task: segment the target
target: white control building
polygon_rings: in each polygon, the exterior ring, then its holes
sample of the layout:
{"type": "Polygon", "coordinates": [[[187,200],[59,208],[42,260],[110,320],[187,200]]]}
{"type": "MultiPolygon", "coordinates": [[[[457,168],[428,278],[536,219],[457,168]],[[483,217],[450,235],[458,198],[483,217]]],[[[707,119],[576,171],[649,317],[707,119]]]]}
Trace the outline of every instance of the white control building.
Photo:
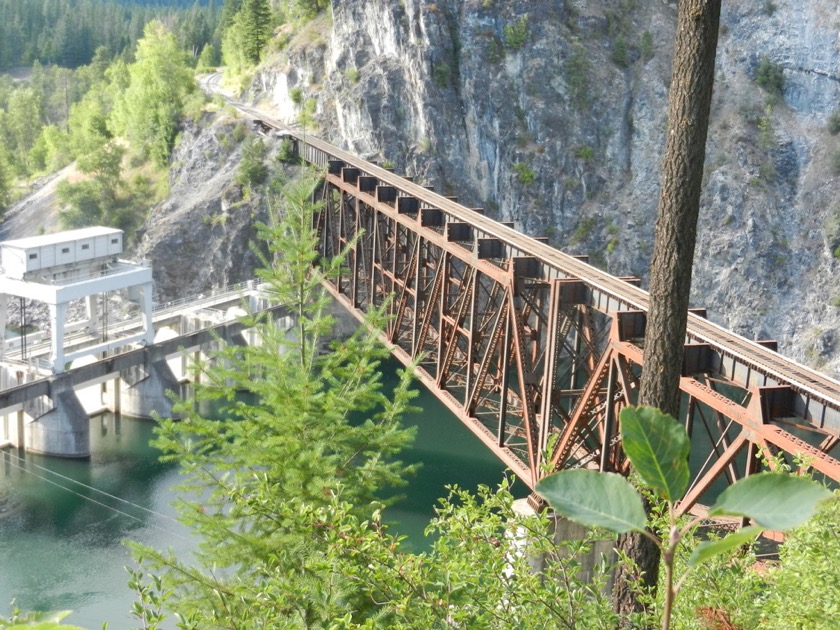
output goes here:
{"type": "Polygon", "coordinates": [[[79,357],[103,352],[134,343],[152,343],[154,335],[152,323],[152,270],[149,266],[119,259],[123,249],[123,231],[116,228],[91,227],[54,234],[4,241],[0,245],[0,361],[6,357],[9,344],[5,339],[7,313],[10,296],[47,303],[50,313],[50,351],[49,360],[53,373],[62,373],[67,363],[79,357]],[[111,340],[97,340],[92,337],[98,327],[97,296],[128,288],[139,304],[143,323],[142,332],[111,340]],[[86,299],[86,319],[71,326],[66,324],[67,308],[72,301],[86,299]],[[65,334],[85,328],[92,336],[65,354],[65,334]]]}

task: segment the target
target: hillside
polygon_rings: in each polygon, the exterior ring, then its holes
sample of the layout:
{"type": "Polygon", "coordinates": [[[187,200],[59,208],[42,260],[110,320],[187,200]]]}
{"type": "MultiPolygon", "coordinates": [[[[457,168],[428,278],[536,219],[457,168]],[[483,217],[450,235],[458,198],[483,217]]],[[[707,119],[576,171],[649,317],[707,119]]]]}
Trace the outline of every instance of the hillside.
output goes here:
{"type": "MultiPolygon", "coordinates": [[[[616,274],[645,276],[651,254],[676,9],[676,2],[591,2],[456,0],[379,3],[351,0],[334,4],[332,16],[278,35],[290,42],[263,64],[244,97],[293,122],[304,107],[315,107],[319,135],[362,156],[380,160],[502,220],[512,220],[526,233],[549,236],[555,246],[573,253],[588,253],[596,263],[616,274]]],[[[833,0],[782,0],[772,3],[725,2],[692,295],[695,305],[708,307],[711,318],[752,339],[778,338],[782,353],[840,376],[840,261],[833,254],[840,242],[840,138],[832,135],[829,123],[840,106],[840,46],[836,37],[840,8],[833,0]]]]}

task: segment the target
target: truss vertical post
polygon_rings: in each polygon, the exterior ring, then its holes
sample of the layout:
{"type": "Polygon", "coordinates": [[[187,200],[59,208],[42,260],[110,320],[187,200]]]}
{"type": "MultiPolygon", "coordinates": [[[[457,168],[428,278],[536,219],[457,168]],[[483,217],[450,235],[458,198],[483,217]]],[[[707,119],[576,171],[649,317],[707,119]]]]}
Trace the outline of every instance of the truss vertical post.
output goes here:
{"type": "Polygon", "coordinates": [[[557,367],[560,351],[564,340],[559,338],[561,313],[561,303],[560,282],[555,278],[550,284],[547,330],[548,337],[546,343],[544,376],[542,385],[539,446],[539,466],[542,467],[542,458],[545,451],[552,426],[552,412],[554,400],[554,391],[557,374],[557,367]]]}
{"type": "Polygon", "coordinates": [[[500,374],[501,378],[500,382],[499,403],[498,430],[498,447],[504,447],[506,442],[507,420],[507,406],[509,383],[509,359],[512,345],[511,340],[511,316],[504,317],[504,330],[500,355],[500,374]]]}
{"type": "Polygon", "coordinates": [[[615,401],[616,379],[616,368],[615,361],[611,360],[609,363],[607,382],[607,388],[604,415],[603,429],[602,433],[599,469],[602,473],[608,471],[610,467],[610,447],[613,434],[615,430],[615,401]]]}
{"type": "Polygon", "coordinates": [[[353,240],[354,244],[350,251],[351,265],[351,285],[350,289],[351,297],[351,302],[354,308],[358,308],[360,306],[358,294],[359,278],[362,271],[360,263],[360,249],[362,245],[360,230],[360,201],[358,197],[354,197],[355,232],[353,235],[353,240]]]}
{"type": "Polygon", "coordinates": [[[415,263],[414,276],[414,304],[412,313],[411,332],[410,342],[411,346],[411,356],[415,359],[420,350],[417,345],[419,333],[421,305],[423,301],[425,287],[424,276],[425,269],[424,250],[424,240],[419,233],[416,238],[417,255],[415,263]]]}
{"type": "Polygon", "coordinates": [[[536,482],[538,473],[537,458],[537,441],[539,436],[536,428],[533,398],[529,394],[529,384],[526,376],[529,372],[526,366],[526,350],[524,340],[524,330],[522,325],[521,316],[517,309],[514,287],[514,281],[513,277],[507,291],[507,298],[509,302],[509,316],[512,326],[512,337],[522,411],[522,423],[524,427],[529,460],[528,465],[531,476],[531,482],[532,487],[536,482]]]}
{"type": "MultiPolygon", "coordinates": [[[[466,365],[467,365],[466,376],[466,409],[467,413],[471,413],[470,396],[473,386],[474,351],[477,343],[480,331],[476,321],[476,310],[479,291],[479,285],[478,272],[473,272],[470,283],[471,293],[466,297],[469,301],[469,330],[466,365]]],[[[480,387],[482,383],[475,383],[476,387],[480,387]]]]}

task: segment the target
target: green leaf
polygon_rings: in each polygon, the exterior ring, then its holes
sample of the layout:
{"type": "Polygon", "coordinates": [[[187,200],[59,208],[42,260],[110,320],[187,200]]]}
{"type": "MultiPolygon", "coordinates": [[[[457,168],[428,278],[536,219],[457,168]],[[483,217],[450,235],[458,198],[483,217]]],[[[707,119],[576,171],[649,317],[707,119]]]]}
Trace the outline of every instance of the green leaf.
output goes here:
{"type": "Polygon", "coordinates": [[[748,517],[765,528],[780,531],[795,527],[803,523],[813,515],[819,502],[830,497],[831,492],[813,480],[779,473],[766,472],[744,478],[723,491],[709,512],[709,516],[728,515],[748,517]]]}
{"type": "Polygon", "coordinates": [[[707,541],[700,544],[696,547],[688,561],[688,566],[693,567],[705,562],[715,556],[726,552],[749,542],[761,533],[764,529],[762,526],[754,525],[737,530],[718,540],[707,541]]]}
{"type": "Polygon", "coordinates": [[[567,470],[547,476],[537,484],[536,491],[545,498],[556,511],[569,519],[590,527],[602,527],[616,533],[622,533],[630,531],[643,531],[645,527],[646,517],[640,495],[624,477],[613,473],[603,473],[587,470],[567,470]]]}
{"type": "Polygon", "coordinates": [[[682,497],[687,487],[689,476],[688,458],[690,450],[690,442],[683,428],[670,416],[652,407],[625,407],[620,414],[621,437],[623,449],[645,484],[651,487],[657,494],[671,502],[676,501],[682,497]]]}

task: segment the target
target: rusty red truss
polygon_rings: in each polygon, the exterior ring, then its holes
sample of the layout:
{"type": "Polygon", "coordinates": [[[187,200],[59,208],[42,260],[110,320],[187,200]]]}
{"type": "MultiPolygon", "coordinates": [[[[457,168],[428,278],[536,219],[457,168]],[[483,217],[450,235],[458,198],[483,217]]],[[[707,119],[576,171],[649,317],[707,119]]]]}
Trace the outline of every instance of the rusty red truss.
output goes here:
{"type": "MultiPolygon", "coordinates": [[[[345,252],[340,274],[326,288],[361,320],[371,306],[385,305],[391,318],[383,336],[395,356],[407,364],[416,360],[418,378],[532,489],[541,477],[557,469],[580,467],[624,472],[628,468],[619,445],[618,413],[623,406],[635,404],[644,357],[645,316],[649,298],[634,279],[617,278],[549,246],[543,239],[534,239],[416,183],[309,136],[295,132],[262,117],[266,129],[280,129],[294,141],[300,158],[324,169],[321,210],[316,217],[322,256],[331,258],[345,252]]],[[[818,476],[840,482],[840,383],[778,354],[770,342],[752,342],[706,320],[702,312],[689,313],[682,378],[683,406],[680,418],[692,439],[692,482],[680,509],[685,511],[705,503],[730,482],[780,462],[810,467],[818,476]]]]}

